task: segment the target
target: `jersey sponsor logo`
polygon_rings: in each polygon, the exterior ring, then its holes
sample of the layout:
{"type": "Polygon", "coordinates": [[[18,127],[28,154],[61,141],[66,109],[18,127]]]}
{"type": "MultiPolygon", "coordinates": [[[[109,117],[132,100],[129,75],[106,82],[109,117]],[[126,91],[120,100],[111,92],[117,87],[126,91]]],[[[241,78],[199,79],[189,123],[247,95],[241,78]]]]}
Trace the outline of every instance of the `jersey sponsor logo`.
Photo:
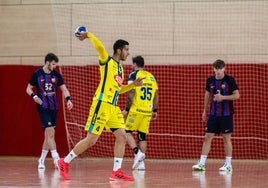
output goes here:
{"type": "Polygon", "coordinates": [[[52,96],[56,94],[55,92],[43,92],[43,96],[52,96]]]}
{"type": "Polygon", "coordinates": [[[129,121],[129,123],[134,123],[136,121],[132,118],[130,118],[129,121]]]}
{"type": "Polygon", "coordinates": [[[115,75],[114,78],[115,80],[118,84],[120,87],[123,83],[123,79],[118,75],[115,75]]]}

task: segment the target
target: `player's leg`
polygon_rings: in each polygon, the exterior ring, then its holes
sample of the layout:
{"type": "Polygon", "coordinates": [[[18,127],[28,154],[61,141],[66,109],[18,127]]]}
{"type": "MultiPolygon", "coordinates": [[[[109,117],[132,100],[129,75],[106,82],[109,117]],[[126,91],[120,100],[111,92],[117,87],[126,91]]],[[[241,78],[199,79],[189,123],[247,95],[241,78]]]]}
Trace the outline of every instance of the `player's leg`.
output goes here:
{"type": "Polygon", "coordinates": [[[52,122],[48,122],[48,128],[46,129],[47,133],[46,135],[47,137],[47,143],[48,143],[52,158],[53,158],[53,162],[55,166],[55,168],[58,168],[58,166],[57,162],[59,159],[60,158],[58,152],[57,153],[57,148],[55,138],[55,131],[58,115],[58,110],[51,110],[50,112],[49,110],[51,121],[52,122]]]}
{"type": "Polygon", "coordinates": [[[138,155],[137,154],[139,151],[139,147],[137,145],[135,138],[133,136],[133,132],[136,131],[139,123],[139,118],[138,120],[137,114],[130,111],[128,114],[128,115],[125,122],[126,122],[126,127],[127,139],[127,143],[133,151],[134,155],[138,155]]]}
{"type": "Polygon", "coordinates": [[[45,139],[46,144],[51,152],[51,156],[52,156],[55,167],[56,169],[57,167],[57,162],[59,159],[59,155],[56,149],[55,134],[55,128],[53,127],[47,127],[45,130],[45,139]]]}
{"type": "Polygon", "coordinates": [[[233,131],[233,116],[226,116],[221,118],[221,132],[223,137],[224,147],[226,157],[224,165],[218,169],[221,171],[231,172],[232,170],[232,165],[231,161],[232,157],[232,148],[231,135],[233,131]]]}
{"type": "Polygon", "coordinates": [[[135,138],[134,139],[132,130],[126,130],[127,138],[127,143],[132,150],[133,150],[134,154],[137,154],[139,150],[138,146],[137,146],[135,138]]]}
{"type": "Polygon", "coordinates": [[[51,122],[50,113],[49,115],[48,111],[40,106],[39,105],[37,109],[42,126],[43,131],[44,129],[44,140],[42,146],[42,151],[39,159],[38,160],[38,169],[45,169],[45,160],[50,148],[49,147],[47,135],[47,131],[45,130],[49,127],[49,123],[47,122],[51,122]]]}
{"type": "Polygon", "coordinates": [[[197,164],[192,166],[193,171],[194,170],[201,171],[205,171],[205,166],[207,157],[210,150],[212,141],[214,136],[214,133],[206,133],[205,136],[202,147],[202,149],[201,153],[200,158],[197,164]]]}
{"type": "Polygon", "coordinates": [[[42,145],[42,149],[40,157],[38,160],[38,169],[45,169],[45,160],[47,155],[49,151],[47,143],[45,139],[44,140],[42,145]]]}
{"type": "Polygon", "coordinates": [[[151,119],[151,115],[146,115],[140,114],[138,119],[140,119],[139,124],[137,128],[137,138],[139,145],[139,152],[135,155],[134,166],[133,164],[133,169],[141,170],[145,170],[145,162],[144,164],[146,149],[147,151],[147,142],[146,137],[147,139],[147,135],[149,132],[149,128],[151,119]]]}
{"type": "Polygon", "coordinates": [[[200,158],[197,164],[192,166],[193,171],[194,170],[205,171],[205,168],[206,160],[211,148],[211,144],[215,134],[216,133],[220,130],[217,129],[219,129],[218,121],[216,117],[210,116],[208,119],[206,127],[206,133],[203,142],[202,149],[201,153],[200,158]]]}
{"type": "Polygon", "coordinates": [[[127,138],[127,135],[125,129],[125,125],[123,116],[119,107],[112,106],[110,114],[111,114],[110,119],[107,123],[107,128],[109,128],[113,133],[115,137],[114,152],[114,162],[113,169],[110,176],[110,180],[117,180],[132,181],[135,179],[134,178],[124,173],[121,169],[122,164],[124,155],[125,153],[125,146],[127,138]]]}
{"type": "Polygon", "coordinates": [[[70,162],[87,149],[92,146],[96,143],[99,137],[99,135],[93,134],[88,132],[86,137],[78,142],[75,146],[68,154],[65,158],[60,158],[62,159],[58,160],[58,166],[60,171],[60,175],[65,179],[67,180],[70,179],[69,174],[69,166],[70,162]]]}
{"type": "Polygon", "coordinates": [[[103,117],[102,118],[102,114],[107,114],[105,111],[105,107],[102,107],[102,105],[101,101],[93,101],[92,104],[85,128],[85,131],[87,131],[87,134],[85,138],[78,142],[75,146],[63,160],[63,158],[58,161],[59,171],[60,169],[60,175],[65,179],[70,179],[69,174],[69,163],[74,159],[80,154],[84,152],[87,149],[92,146],[96,143],[104,128],[107,116],[103,117]],[[101,118],[96,118],[99,117],[101,118]]]}

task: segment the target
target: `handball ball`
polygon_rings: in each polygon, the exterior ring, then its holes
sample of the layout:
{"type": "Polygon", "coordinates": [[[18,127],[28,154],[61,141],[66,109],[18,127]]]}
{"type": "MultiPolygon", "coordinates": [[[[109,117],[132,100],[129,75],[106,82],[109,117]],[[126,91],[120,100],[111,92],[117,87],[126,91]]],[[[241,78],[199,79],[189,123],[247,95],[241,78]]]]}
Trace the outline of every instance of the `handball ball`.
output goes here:
{"type": "Polygon", "coordinates": [[[75,36],[78,37],[79,37],[81,33],[85,33],[88,32],[87,28],[84,26],[80,26],[76,28],[75,32],[75,36]]]}

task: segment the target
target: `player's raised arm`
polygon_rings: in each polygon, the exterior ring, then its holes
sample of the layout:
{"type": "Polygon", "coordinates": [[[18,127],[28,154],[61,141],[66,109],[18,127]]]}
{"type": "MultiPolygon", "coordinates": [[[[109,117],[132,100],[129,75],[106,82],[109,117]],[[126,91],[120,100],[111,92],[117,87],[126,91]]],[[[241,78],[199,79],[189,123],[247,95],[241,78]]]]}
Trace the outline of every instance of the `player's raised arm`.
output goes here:
{"type": "Polygon", "coordinates": [[[78,27],[75,32],[75,36],[81,41],[87,38],[89,38],[92,44],[98,53],[99,57],[101,63],[106,63],[107,60],[109,55],[105,47],[101,41],[92,33],[87,31],[87,29],[86,29],[83,31],[79,32],[79,27],[78,27]]]}

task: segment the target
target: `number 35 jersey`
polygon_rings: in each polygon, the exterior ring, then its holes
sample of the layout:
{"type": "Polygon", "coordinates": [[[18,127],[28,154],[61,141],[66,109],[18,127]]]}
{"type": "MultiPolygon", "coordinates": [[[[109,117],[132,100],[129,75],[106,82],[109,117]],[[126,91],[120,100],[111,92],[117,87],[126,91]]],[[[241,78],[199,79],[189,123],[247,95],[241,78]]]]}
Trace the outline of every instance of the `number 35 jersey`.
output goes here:
{"type": "Polygon", "coordinates": [[[158,85],[156,80],[154,76],[149,72],[144,70],[136,70],[130,74],[128,80],[128,84],[132,83],[135,79],[140,78],[144,78],[143,81],[143,85],[138,87],[134,87],[135,93],[134,98],[133,98],[131,107],[130,111],[143,114],[148,114],[148,115],[152,114],[153,106],[153,102],[155,94],[155,93],[158,89],[158,85]]]}

